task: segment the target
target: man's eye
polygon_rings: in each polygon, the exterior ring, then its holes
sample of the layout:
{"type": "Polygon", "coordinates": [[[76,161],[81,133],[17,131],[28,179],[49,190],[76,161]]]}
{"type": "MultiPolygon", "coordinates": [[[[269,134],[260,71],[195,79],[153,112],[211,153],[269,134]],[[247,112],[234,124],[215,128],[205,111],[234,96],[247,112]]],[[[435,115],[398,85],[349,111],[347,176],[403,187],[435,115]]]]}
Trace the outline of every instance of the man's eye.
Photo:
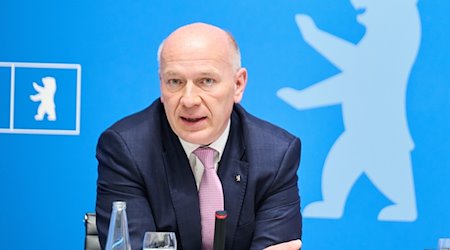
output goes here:
{"type": "Polygon", "coordinates": [[[215,82],[215,80],[211,78],[205,78],[201,80],[201,84],[203,85],[210,86],[214,84],[215,82]]]}
{"type": "Polygon", "coordinates": [[[178,79],[169,79],[167,82],[167,84],[170,86],[174,86],[172,87],[178,86],[182,84],[182,81],[178,79]]]}

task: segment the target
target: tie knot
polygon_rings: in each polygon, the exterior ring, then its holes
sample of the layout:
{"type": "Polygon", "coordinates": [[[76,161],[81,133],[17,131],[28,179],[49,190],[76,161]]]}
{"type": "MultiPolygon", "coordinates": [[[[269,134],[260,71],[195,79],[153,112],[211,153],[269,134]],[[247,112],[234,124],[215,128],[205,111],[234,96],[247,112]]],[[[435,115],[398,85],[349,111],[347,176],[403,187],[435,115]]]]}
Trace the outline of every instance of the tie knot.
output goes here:
{"type": "Polygon", "coordinates": [[[193,152],[200,160],[206,169],[210,169],[214,168],[214,153],[217,152],[213,149],[209,147],[199,147],[193,152]]]}

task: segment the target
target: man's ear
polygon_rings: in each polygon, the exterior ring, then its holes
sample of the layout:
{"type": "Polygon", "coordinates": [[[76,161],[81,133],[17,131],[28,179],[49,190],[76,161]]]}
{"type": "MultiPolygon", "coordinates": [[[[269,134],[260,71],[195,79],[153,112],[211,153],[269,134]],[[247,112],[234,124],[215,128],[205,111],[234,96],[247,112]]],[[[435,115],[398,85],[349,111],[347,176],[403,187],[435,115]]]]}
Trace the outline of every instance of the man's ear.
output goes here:
{"type": "Polygon", "coordinates": [[[235,92],[234,101],[235,103],[239,103],[242,99],[245,89],[247,82],[247,71],[245,68],[241,68],[237,71],[235,81],[235,92]]]}

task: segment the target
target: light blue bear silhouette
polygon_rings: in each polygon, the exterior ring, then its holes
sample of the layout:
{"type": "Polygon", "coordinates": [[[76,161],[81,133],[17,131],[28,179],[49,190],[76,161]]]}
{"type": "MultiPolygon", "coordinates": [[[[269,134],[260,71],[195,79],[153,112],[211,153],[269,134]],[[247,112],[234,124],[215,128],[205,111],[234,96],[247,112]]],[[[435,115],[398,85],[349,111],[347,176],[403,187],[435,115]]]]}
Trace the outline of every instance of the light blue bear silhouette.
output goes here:
{"type": "Polygon", "coordinates": [[[302,90],[285,87],[277,92],[278,97],[299,110],[315,108],[330,105],[341,105],[345,130],[336,141],[327,156],[322,174],[322,200],[307,205],[303,211],[304,217],[323,218],[342,218],[347,198],[353,186],[360,176],[365,174],[370,180],[393,204],[382,209],[378,215],[378,220],[395,221],[414,221],[417,217],[417,212],[410,152],[415,147],[409,132],[406,116],[406,92],[408,79],[420,46],[421,32],[421,24],[416,0],[350,0],[355,9],[360,10],[357,21],[366,27],[366,33],[356,45],[319,29],[308,15],[296,15],[296,21],[304,40],[342,71],[340,73],[302,90]]]}

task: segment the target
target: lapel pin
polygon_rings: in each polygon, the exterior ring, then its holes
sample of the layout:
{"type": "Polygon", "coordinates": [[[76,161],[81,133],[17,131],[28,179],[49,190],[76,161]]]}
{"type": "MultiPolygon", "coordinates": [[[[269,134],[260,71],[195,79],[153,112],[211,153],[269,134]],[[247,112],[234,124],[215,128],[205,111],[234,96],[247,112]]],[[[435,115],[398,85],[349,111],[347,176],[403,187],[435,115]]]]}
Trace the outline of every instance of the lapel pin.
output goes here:
{"type": "Polygon", "coordinates": [[[239,174],[235,176],[235,178],[236,182],[240,182],[241,180],[241,176],[239,174]]]}

